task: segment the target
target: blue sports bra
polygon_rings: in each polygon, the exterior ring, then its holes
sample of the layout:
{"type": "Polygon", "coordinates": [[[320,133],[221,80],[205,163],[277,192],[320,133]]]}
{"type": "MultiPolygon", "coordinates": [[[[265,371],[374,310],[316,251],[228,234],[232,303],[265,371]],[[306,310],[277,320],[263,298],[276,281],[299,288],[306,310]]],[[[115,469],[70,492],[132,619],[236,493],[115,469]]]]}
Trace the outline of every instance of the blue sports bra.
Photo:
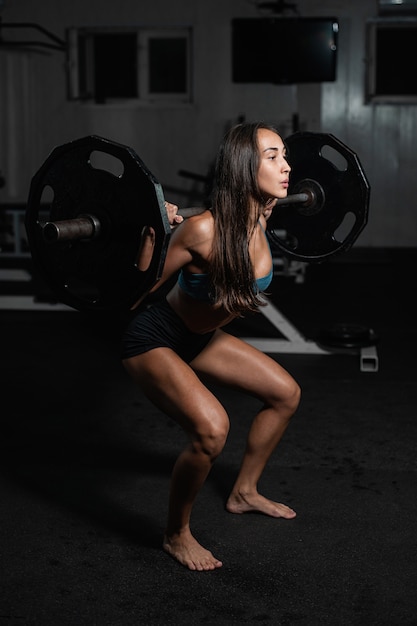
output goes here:
{"type": "Polygon", "coordinates": [[[187,273],[181,270],[178,279],[178,284],[185,293],[196,300],[209,301],[211,300],[209,293],[209,275],[205,274],[187,273]]]}
{"type": "MultiPolygon", "coordinates": [[[[185,293],[196,300],[209,301],[211,300],[209,293],[209,274],[203,274],[189,273],[181,270],[178,277],[178,284],[185,293]]],[[[273,278],[273,264],[271,264],[271,269],[268,274],[255,280],[256,286],[256,291],[265,291],[270,284],[273,278]]],[[[271,262],[272,260],[272,253],[271,255],[271,262]]]]}
{"type": "MultiPolygon", "coordinates": [[[[182,290],[191,297],[197,300],[210,301],[211,299],[209,295],[209,278],[208,274],[187,273],[181,270],[178,279],[178,283],[182,290]]],[[[255,280],[257,291],[265,291],[271,283],[273,276],[272,266],[270,272],[265,276],[255,280]]]]}

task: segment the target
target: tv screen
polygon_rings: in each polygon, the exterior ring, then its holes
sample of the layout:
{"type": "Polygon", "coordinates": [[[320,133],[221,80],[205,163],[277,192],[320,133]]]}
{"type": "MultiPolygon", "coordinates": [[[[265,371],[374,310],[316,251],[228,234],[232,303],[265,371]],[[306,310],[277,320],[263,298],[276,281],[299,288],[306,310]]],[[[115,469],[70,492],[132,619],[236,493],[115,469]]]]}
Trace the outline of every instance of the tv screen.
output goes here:
{"type": "Polygon", "coordinates": [[[331,82],[336,80],[338,30],[338,19],[330,17],[293,17],[287,18],[267,17],[265,18],[236,18],[232,20],[232,80],[236,83],[265,83],[288,84],[311,82],[331,82]]]}
{"type": "Polygon", "coordinates": [[[417,18],[400,18],[396,19],[382,18],[368,21],[367,28],[367,101],[378,103],[417,103],[417,75],[413,68],[417,54],[417,18]]]}

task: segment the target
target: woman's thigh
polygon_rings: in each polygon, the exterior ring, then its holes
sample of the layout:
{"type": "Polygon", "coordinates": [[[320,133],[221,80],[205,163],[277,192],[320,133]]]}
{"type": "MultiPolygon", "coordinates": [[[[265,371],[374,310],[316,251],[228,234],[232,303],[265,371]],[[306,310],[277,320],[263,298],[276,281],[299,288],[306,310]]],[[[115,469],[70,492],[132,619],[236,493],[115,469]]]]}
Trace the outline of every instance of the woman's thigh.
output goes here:
{"type": "Polygon", "coordinates": [[[244,391],[264,401],[282,400],[298,392],[298,385],[289,372],[273,359],[264,353],[240,339],[221,330],[218,330],[208,345],[189,365],[200,375],[214,382],[244,391]]]}
{"type": "Polygon", "coordinates": [[[140,386],[144,393],[158,408],[177,422],[189,433],[200,431],[208,427],[228,430],[228,417],[226,411],[219,401],[200,379],[190,366],[186,363],[171,349],[161,347],[123,361],[124,366],[135,382],[140,386]]]}

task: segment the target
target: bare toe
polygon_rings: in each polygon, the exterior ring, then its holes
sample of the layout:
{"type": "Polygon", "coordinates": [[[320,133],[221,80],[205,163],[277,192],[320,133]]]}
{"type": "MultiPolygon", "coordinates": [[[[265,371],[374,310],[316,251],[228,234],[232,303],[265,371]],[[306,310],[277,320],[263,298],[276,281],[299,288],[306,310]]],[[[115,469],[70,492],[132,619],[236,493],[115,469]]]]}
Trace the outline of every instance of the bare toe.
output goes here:
{"type": "Polygon", "coordinates": [[[216,569],[222,566],[222,562],[215,557],[211,552],[198,543],[190,532],[183,535],[177,535],[170,537],[164,536],[163,549],[181,564],[193,571],[208,571],[216,569]]]}

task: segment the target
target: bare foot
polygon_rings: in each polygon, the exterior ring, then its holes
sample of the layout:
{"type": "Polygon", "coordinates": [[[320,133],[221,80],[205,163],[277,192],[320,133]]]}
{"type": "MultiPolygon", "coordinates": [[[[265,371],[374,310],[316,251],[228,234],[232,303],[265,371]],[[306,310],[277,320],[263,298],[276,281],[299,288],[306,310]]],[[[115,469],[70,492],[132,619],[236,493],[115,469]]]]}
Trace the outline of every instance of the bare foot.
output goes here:
{"type": "Polygon", "coordinates": [[[163,542],[163,549],[181,564],[193,571],[207,571],[216,569],[222,567],[222,562],[215,558],[211,552],[198,543],[188,529],[186,532],[169,537],[165,534],[163,542]]]}
{"type": "Polygon", "coordinates": [[[240,514],[248,512],[258,512],[272,517],[290,519],[294,518],[296,516],[296,512],[289,507],[281,503],[278,503],[268,499],[256,492],[253,494],[246,494],[232,493],[229,498],[226,504],[226,509],[230,512],[240,514]]]}

